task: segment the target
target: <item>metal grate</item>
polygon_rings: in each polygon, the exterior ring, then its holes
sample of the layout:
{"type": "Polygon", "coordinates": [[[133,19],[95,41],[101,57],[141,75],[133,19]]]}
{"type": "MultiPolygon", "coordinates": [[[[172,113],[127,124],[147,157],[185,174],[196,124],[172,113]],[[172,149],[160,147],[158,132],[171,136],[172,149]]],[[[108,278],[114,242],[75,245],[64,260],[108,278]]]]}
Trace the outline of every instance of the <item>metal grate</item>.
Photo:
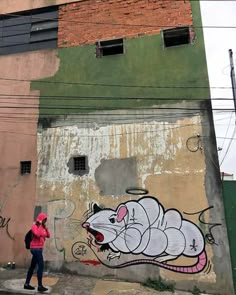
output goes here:
{"type": "Polygon", "coordinates": [[[79,157],[74,157],[74,171],[85,171],[86,169],[86,158],[85,156],[81,156],[79,157]]]}
{"type": "Polygon", "coordinates": [[[32,173],[31,172],[31,161],[22,161],[21,164],[21,175],[28,174],[32,173]]]}

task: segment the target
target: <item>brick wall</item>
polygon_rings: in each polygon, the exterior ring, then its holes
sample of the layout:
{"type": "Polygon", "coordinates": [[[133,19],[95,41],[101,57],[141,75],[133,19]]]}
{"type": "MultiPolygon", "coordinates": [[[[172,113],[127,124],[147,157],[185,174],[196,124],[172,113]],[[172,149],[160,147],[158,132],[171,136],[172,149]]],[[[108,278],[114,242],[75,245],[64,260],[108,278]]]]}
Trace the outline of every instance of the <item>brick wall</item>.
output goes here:
{"type": "Polygon", "coordinates": [[[190,0],[177,1],[173,0],[88,0],[78,2],[60,6],[59,15],[60,20],[59,24],[58,43],[58,47],[65,47],[78,46],[88,44],[92,44],[99,40],[111,39],[124,37],[129,38],[144,35],[151,35],[160,33],[161,28],[175,27],[179,25],[192,25],[192,13],[190,0]]]}

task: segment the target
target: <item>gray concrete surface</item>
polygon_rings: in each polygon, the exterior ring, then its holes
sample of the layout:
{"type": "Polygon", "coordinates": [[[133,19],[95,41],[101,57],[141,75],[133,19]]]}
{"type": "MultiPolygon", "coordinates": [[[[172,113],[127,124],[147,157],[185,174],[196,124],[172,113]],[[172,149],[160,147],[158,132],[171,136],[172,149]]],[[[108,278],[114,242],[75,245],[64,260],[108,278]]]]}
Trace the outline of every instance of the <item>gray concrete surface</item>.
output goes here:
{"type": "MultiPolygon", "coordinates": [[[[177,289],[174,293],[165,291],[161,292],[148,288],[144,287],[138,283],[132,283],[120,281],[99,279],[75,275],[56,273],[44,273],[44,285],[50,289],[43,294],[58,295],[159,295],[191,295],[191,292],[177,291],[177,289]]],[[[21,269],[9,270],[0,268],[0,294],[3,295],[15,294],[13,295],[22,294],[28,295],[41,294],[36,291],[28,291],[23,289],[25,279],[26,269],[21,269]]],[[[35,275],[30,283],[34,286],[37,286],[37,279],[35,275]]]]}

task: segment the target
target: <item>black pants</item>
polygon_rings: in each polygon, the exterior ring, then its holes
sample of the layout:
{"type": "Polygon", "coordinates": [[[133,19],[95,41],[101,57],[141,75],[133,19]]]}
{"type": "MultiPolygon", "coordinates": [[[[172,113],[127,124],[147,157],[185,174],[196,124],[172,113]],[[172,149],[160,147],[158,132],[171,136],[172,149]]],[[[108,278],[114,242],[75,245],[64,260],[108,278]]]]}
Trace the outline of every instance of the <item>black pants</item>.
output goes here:
{"type": "Polygon", "coordinates": [[[28,271],[25,284],[30,284],[30,281],[34,272],[36,266],[36,264],[38,268],[37,271],[38,286],[42,286],[42,281],[44,265],[43,254],[43,249],[41,248],[33,248],[31,249],[32,257],[31,264],[28,271]]]}

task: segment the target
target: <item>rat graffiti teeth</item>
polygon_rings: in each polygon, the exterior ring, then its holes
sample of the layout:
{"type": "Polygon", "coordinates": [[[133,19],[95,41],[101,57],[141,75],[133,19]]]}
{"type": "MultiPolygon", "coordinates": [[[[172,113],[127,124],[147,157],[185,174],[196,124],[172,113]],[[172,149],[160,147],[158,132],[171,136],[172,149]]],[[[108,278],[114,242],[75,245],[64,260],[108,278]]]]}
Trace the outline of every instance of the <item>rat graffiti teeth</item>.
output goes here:
{"type": "Polygon", "coordinates": [[[88,232],[92,234],[95,238],[97,242],[103,242],[104,238],[103,234],[95,230],[94,230],[91,228],[87,226],[86,228],[88,232]]]}

